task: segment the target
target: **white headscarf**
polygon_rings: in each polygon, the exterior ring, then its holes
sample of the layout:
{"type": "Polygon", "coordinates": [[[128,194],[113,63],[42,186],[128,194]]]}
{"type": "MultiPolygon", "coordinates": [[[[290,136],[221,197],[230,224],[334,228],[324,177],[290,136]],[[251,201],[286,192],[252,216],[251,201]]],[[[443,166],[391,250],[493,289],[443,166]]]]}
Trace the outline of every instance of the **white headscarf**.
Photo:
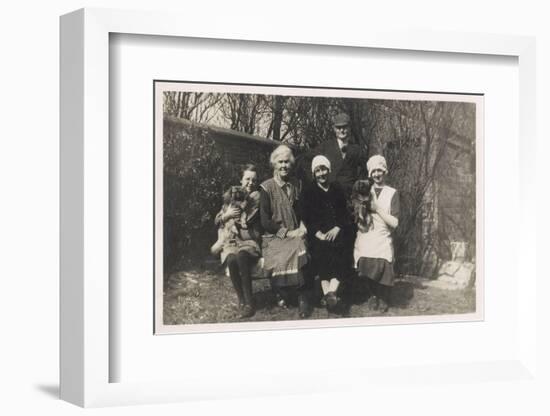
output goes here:
{"type": "Polygon", "coordinates": [[[375,169],[379,169],[385,172],[386,173],[388,172],[387,167],[386,161],[384,157],[380,155],[375,155],[371,157],[370,157],[368,161],[367,162],[368,176],[370,177],[375,169]]]}
{"type": "Polygon", "coordinates": [[[313,158],[311,167],[312,173],[314,173],[316,168],[320,166],[325,166],[329,171],[331,170],[331,166],[330,162],[325,156],[321,155],[318,155],[313,158]]]}

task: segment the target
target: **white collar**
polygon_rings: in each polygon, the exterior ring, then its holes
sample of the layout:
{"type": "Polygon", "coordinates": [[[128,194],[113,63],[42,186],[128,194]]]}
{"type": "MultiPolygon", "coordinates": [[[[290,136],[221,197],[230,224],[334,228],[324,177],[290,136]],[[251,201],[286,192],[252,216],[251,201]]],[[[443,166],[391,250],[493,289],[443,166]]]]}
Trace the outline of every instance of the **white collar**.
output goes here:
{"type": "Polygon", "coordinates": [[[325,192],[328,192],[330,187],[330,184],[327,184],[329,185],[325,188],[323,187],[318,183],[316,181],[316,184],[319,188],[325,192]]]}
{"type": "Polygon", "coordinates": [[[349,138],[347,143],[344,143],[341,139],[337,138],[338,145],[340,149],[341,150],[343,146],[348,146],[349,144],[349,138]]]}

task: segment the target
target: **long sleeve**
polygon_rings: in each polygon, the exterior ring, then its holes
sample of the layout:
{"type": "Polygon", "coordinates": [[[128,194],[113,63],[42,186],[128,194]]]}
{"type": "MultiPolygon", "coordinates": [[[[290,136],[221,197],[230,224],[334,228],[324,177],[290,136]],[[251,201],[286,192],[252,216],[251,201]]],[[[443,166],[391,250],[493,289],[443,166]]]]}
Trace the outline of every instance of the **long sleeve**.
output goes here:
{"type": "Polygon", "coordinates": [[[342,190],[338,185],[333,183],[327,192],[321,190],[314,185],[307,190],[303,196],[303,215],[308,229],[308,233],[313,236],[319,231],[325,233],[337,225],[341,229],[350,223],[345,196],[342,190]]]}
{"type": "Polygon", "coordinates": [[[337,226],[342,229],[343,228],[351,223],[349,212],[347,207],[347,203],[345,195],[341,188],[338,187],[333,189],[333,193],[335,201],[336,223],[337,226]]]}
{"type": "Polygon", "coordinates": [[[316,232],[320,230],[320,224],[318,220],[318,215],[316,215],[316,207],[318,204],[316,200],[314,192],[309,188],[302,193],[300,200],[300,206],[301,216],[307,228],[310,235],[315,235],[316,232]]]}
{"type": "Polygon", "coordinates": [[[221,209],[216,215],[214,221],[215,225],[219,227],[223,226],[224,221],[223,220],[223,215],[225,212],[226,208],[225,204],[221,209]]]}

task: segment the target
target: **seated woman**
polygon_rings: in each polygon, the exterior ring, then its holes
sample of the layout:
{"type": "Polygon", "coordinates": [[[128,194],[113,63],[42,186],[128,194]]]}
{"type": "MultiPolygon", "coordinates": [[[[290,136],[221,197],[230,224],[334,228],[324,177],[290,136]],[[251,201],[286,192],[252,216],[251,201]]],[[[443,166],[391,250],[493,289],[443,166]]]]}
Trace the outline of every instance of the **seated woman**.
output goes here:
{"type": "Polygon", "coordinates": [[[242,318],[252,317],[255,313],[252,291],[251,270],[261,256],[261,231],[259,211],[259,201],[260,195],[257,189],[257,173],[254,165],[248,163],[243,170],[241,180],[241,189],[245,192],[246,198],[245,211],[244,216],[241,208],[242,204],[234,204],[231,200],[231,195],[224,196],[224,204],[220,212],[216,215],[215,222],[223,235],[225,223],[239,223],[239,229],[232,238],[219,239],[211,249],[214,253],[220,245],[221,249],[221,262],[227,265],[232,283],[237,295],[242,318]],[[244,218],[246,223],[241,224],[244,218]]]}
{"type": "Polygon", "coordinates": [[[295,160],[290,148],[284,145],[280,145],[271,154],[270,161],[273,171],[273,177],[260,185],[260,211],[261,223],[264,233],[262,237],[262,251],[264,259],[264,271],[266,276],[270,277],[272,287],[277,297],[280,306],[285,306],[288,301],[289,291],[298,291],[299,309],[300,318],[305,318],[311,313],[308,302],[308,292],[311,288],[311,279],[305,268],[308,261],[305,239],[307,231],[304,224],[300,221],[299,204],[299,184],[290,176],[295,160]]]}
{"type": "Polygon", "coordinates": [[[312,271],[314,275],[319,276],[323,297],[321,303],[333,312],[338,302],[338,290],[343,279],[348,278],[350,266],[345,251],[345,233],[349,232],[351,221],[347,208],[346,198],[342,189],[337,183],[329,183],[329,175],[331,168],[330,161],[324,156],[318,155],[313,158],[311,167],[314,183],[305,190],[302,198],[303,204],[302,212],[308,232],[308,240],[312,261],[312,271]]]}

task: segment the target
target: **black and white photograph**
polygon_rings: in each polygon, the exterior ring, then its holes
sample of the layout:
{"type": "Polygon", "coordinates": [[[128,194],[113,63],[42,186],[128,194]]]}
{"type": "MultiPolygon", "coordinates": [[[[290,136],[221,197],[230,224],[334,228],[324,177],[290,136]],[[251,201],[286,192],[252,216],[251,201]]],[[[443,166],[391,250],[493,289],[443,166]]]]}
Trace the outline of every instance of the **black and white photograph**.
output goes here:
{"type": "Polygon", "coordinates": [[[155,81],[155,309],[156,333],[185,332],[192,327],[204,330],[238,330],[250,322],[261,324],[254,329],[269,329],[274,322],[299,322],[302,326],[400,323],[476,320],[483,318],[482,233],[482,202],[479,197],[482,184],[483,98],[480,94],[389,91],[288,86],[245,85],[155,81]]]}

